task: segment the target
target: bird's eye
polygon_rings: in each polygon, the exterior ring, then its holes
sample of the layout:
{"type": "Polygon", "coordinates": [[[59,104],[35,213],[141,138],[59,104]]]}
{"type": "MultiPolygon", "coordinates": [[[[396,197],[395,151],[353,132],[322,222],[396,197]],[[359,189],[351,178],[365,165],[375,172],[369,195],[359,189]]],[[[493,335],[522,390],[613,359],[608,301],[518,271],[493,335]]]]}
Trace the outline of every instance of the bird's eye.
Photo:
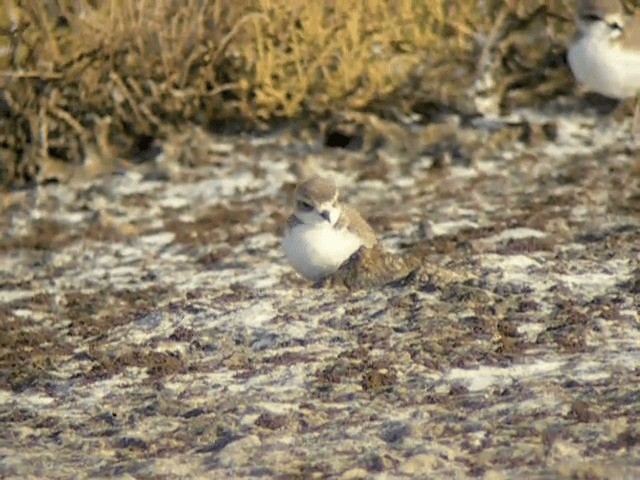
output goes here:
{"type": "Polygon", "coordinates": [[[305,201],[298,201],[298,208],[301,210],[305,211],[309,211],[313,209],[313,206],[309,203],[305,201]]]}
{"type": "Polygon", "coordinates": [[[587,22],[597,22],[602,21],[602,18],[599,16],[595,14],[584,14],[581,19],[587,22]]]}
{"type": "Polygon", "coordinates": [[[622,31],[623,29],[623,25],[620,23],[615,21],[608,24],[608,25],[611,30],[622,31]]]}

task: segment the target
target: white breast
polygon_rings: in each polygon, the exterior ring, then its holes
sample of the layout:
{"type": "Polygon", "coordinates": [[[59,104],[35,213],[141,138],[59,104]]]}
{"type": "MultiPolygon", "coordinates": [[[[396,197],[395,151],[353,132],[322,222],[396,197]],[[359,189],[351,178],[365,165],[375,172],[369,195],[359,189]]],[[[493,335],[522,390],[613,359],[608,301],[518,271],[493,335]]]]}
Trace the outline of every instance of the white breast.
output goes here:
{"type": "Polygon", "coordinates": [[[327,222],[313,225],[300,224],[287,231],[282,244],[284,252],[289,262],[302,276],[315,281],[335,272],[343,262],[349,258],[362,244],[360,238],[347,230],[337,230],[327,222]]]}
{"type": "Polygon", "coordinates": [[[640,53],[619,48],[616,43],[611,43],[607,39],[597,35],[585,35],[572,45],[568,53],[569,64],[577,80],[591,90],[610,97],[622,99],[636,96],[640,90],[640,53]]]}

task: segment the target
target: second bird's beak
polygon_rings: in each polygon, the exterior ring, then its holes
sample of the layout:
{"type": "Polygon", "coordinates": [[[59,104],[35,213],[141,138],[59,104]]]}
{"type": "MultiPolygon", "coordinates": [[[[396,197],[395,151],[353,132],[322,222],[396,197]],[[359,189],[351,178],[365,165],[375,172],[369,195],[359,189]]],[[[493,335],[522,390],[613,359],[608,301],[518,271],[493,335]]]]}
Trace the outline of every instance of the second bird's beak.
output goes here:
{"type": "Polygon", "coordinates": [[[327,210],[320,212],[321,217],[325,219],[328,222],[330,222],[330,212],[327,210]]]}

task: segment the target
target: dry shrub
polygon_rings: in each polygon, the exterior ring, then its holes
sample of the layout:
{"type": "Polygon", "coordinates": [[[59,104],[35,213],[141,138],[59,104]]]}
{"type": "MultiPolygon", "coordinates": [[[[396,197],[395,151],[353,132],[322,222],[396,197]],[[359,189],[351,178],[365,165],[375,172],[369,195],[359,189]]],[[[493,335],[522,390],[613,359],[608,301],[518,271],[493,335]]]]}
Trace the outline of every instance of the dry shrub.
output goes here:
{"type": "Polygon", "coordinates": [[[250,87],[254,94],[253,103],[246,106],[264,119],[276,115],[291,117],[306,111],[323,113],[337,109],[365,109],[373,102],[384,98],[406,83],[408,76],[421,62],[427,49],[445,45],[448,30],[450,36],[458,37],[462,34],[450,25],[443,11],[445,1],[417,2],[408,0],[351,2],[330,1],[316,2],[277,0],[262,0],[259,8],[267,15],[254,19],[253,41],[243,45],[239,52],[251,72],[250,87]]]}
{"type": "Polygon", "coordinates": [[[552,35],[568,23],[568,0],[378,0],[342,1],[270,0],[93,0],[8,0],[1,12],[0,23],[6,47],[0,54],[5,69],[2,79],[4,101],[0,109],[0,182],[41,180],[43,165],[52,160],[69,164],[83,164],[91,148],[102,161],[128,155],[186,121],[206,125],[215,121],[235,119],[258,121],[299,117],[323,118],[343,111],[371,111],[391,115],[425,114],[431,104],[468,112],[478,91],[497,95],[499,104],[513,90],[545,79],[545,56],[560,43],[552,35]]]}
{"type": "Polygon", "coordinates": [[[95,141],[103,158],[133,148],[136,141],[159,134],[166,125],[195,119],[200,112],[232,110],[234,105],[225,106],[221,95],[234,86],[224,78],[229,72],[225,51],[235,30],[242,24],[242,10],[227,8],[223,2],[161,0],[157,2],[128,0],[57,2],[28,0],[21,3],[19,23],[16,29],[18,55],[5,94],[9,107],[23,122],[18,151],[23,150],[24,166],[31,169],[50,157],[71,162],[82,161],[87,145],[95,141]]]}

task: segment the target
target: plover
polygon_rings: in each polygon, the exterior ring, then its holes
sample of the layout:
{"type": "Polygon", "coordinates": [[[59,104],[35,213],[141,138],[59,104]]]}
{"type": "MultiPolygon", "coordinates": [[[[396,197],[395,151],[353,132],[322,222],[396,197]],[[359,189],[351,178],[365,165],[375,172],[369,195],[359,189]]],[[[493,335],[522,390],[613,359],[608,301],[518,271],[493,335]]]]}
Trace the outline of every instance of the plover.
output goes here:
{"type": "Polygon", "coordinates": [[[640,91],[640,17],[636,15],[626,15],[620,0],[578,0],[576,22],[579,34],[568,50],[568,59],[570,67],[577,80],[589,90],[616,99],[622,99],[636,97],[640,91]]]}
{"type": "Polygon", "coordinates": [[[339,203],[339,191],[332,180],[315,174],[310,178],[301,182],[296,188],[294,211],[287,221],[282,247],[289,262],[300,275],[312,281],[319,281],[336,272],[342,264],[361,248],[370,249],[379,244],[374,231],[364,218],[353,207],[339,203]]]}

